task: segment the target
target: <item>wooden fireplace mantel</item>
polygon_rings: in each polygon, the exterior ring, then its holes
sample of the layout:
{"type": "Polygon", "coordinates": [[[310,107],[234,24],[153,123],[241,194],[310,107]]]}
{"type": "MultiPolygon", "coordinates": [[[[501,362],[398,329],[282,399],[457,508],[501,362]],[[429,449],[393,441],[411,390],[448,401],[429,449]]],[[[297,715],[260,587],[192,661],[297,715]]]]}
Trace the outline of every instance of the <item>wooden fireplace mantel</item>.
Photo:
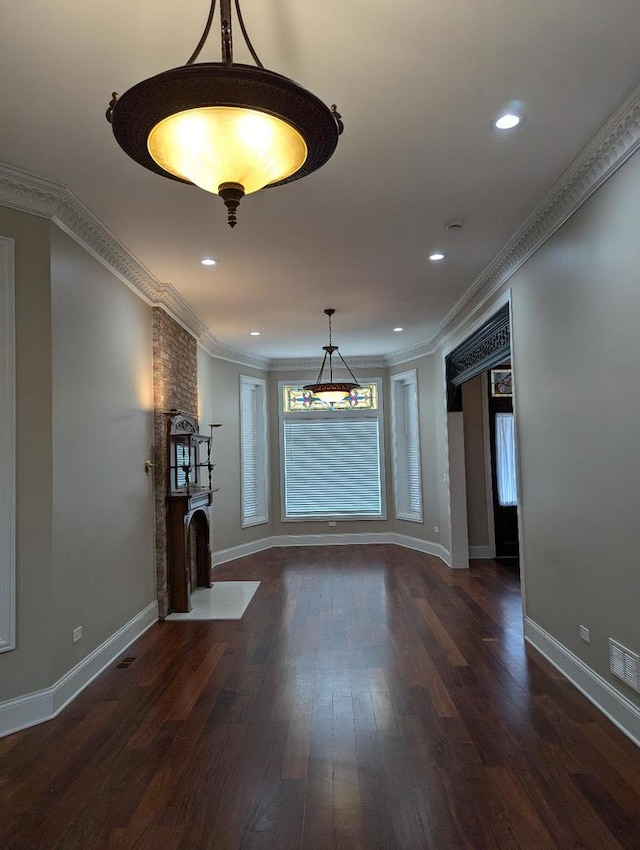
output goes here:
{"type": "Polygon", "coordinates": [[[196,415],[180,410],[167,411],[167,475],[166,482],[167,562],[168,612],[189,612],[191,608],[190,598],[193,585],[200,587],[211,587],[211,541],[213,494],[216,490],[212,484],[213,465],[211,454],[211,436],[198,433],[198,421],[196,415]]]}
{"type": "Polygon", "coordinates": [[[167,497],[167,557],[169,604],[169,610],[173,612],[187,612],[191,610],[190,598],[192,586],[191,559],[195,556],[196,568],[196,587],[211,587],[211,561],[210,538],[211,519],[210,514],[213,503],[213,490],[182,495],[171,495],[167,497]],[[195,527],[195,552],[191,551],[190,531],[192,522],[198,523],[195,527]]]}

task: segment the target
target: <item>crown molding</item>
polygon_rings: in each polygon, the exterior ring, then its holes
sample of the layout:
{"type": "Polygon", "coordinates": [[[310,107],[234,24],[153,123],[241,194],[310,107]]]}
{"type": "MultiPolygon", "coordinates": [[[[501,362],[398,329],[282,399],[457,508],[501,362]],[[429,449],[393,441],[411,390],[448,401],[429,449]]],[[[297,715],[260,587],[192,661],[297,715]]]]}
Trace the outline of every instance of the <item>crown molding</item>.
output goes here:
{"type": "Polygon", "coordinates": [[[205,351],[215,358],[263,371],[269,371],[271,367],[271,359],[226,346],[218,343],[208,330],[199,338],[199,343],[205,351]]]}
{"type": "Polygon", "coordinates": [[[68,188],[62,185],[8,166],[0,165],[0,204],[22,211],[49,218],[148,303],[165,309],[184,327],[197,338],[208,332],[206,324],[172,285],[158,281],[91,212],[68,188]]]}
{"type": "Polygon", "coordinates": [[[390,367],[403,364],[433,353],[435,349],[430,340],[424,342],[408,348],[386,355],[385,360],[387,366],[390,367]]]}
{"type": "MultiPolygon", "coordinates": [[[[459,326],[494,295],[509,279],[617,169],[621,167],[640,147],[640,84],[638,84],[592,138],[509,241],[475,280],[445,317],[431,337],[418,345],[386,355],[349,358],[353,365],[363,369],[396,366],[433,353],[443,346],[459,326]]],[[[67,187],[4,165],[0,165],[0,204],[51,219],[150,304],[163,307],[195,336],[204,349],[214,357],[265,371],[304,370],[317,368],[317,358],[267,358],[219,344],[210,333],[207,325],[172,285],[159,282],[80,201],[67,187]]]]}
{"type": "MultiPolygon", "coordinates": [[[[274,358],[269,361],[269,370],[281,372],[286,371],[317,371],[322,358],[319,353],[317,357],[299,358],[274,358]]],[[[387,358],[383,355],[373,355],[369,356],[349,356],[349,366],[362,370],[373,368],[385,368],[387,365],[387,358]]]]}
{"type": "MultiPolygon", "coordinates": [[[[272,367],[272,359],[220,344],[212,335],[207,325],[173,286],[159,281],[91,212],[66,186],[5,165],[0,164],[0,204],[18,210],[50,219],[151,306],[160,307],[172,316],[181,326],[195,337],[204,350],[214,357],[258,370],[269,371],[272,367]]],[[[315,359],[311,368],[318,367],[315,359]]]]}
{"type": "Polygon", "coordinates": [[[457,328],[497,291],[579,208],[582,204],[640,148],[640,82],[631,91],[622,103],[604,123],[581,152],[573,161],[527,219],[453,307],[427,343],[431,353],[441,347],[457,328]]]}

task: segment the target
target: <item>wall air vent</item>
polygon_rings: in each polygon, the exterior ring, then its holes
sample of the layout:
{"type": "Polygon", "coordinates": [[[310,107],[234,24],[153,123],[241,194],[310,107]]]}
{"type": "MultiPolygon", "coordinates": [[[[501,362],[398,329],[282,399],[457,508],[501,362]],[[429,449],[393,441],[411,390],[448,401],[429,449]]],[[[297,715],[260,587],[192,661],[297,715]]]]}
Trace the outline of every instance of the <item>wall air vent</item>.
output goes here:
{"type": "Polygon", "coordinates": [[[612,673],[621,679],[630,687],[639,692],[640,692],[640,656],[625,647],[616,641],[610,638],[609,640],[610,658],[610,668],[612,673]]]}

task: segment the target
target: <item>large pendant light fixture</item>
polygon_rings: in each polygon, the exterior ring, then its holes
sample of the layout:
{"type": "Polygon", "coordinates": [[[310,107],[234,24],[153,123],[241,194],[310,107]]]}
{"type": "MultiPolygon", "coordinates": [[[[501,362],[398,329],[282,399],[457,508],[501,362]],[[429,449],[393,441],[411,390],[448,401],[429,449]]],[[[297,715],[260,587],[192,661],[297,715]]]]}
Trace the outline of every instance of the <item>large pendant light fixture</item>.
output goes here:
{"type": "Polygon", "coordinates": [[[120,96],[114,92],[106,114],[118,143],[129,156],[148,169],[171,179],[193,184],[222,197],[228,210],[228,223],[233,228],[237,222],[236,211],[242,197],[267,186],[280,185],[308,175],[326,163],[335,150],[343,125],[335,106],[330,109],[315,96],[291,80],[263,67],[246,32],[238,0],[234,4],[242,36],[257,66],[233,63],[232,0],[220,0],[222,62],[194,64],[208,38],[215,12],[216,0],[212,0],[206,26],[195,51],[185,65],[166,71],[137,84],[120,96]]]}
{"type": "Polygon", "coordinates": [[[331,317],[335,313],[334,309],[328,308],[323,311],[328,316],[329,332],[329,344],[322,347],[325,353],[316,382],[305,386],[304,390],[311,391],[314,397],[318,398],[330,405],[341,401],[360,388],[357,380],[336,346],[332,345],[332,332],[331,317]],[[354,381],[333,381],[333,367],[332,358],[334,353],[337,353],[344,367],[354,381]],[[328,372],[328,380],[324,377],[325,367],[328,372]]]}

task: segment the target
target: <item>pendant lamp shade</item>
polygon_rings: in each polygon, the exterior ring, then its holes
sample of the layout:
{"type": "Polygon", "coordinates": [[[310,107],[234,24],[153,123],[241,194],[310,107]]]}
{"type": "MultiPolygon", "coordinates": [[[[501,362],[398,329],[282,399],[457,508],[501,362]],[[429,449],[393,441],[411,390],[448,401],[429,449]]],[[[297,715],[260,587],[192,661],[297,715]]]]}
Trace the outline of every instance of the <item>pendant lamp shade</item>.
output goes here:
{"type": "Polygon", "coordinates": [[[121,96],[114,92],[107,113],[116,141],[128,155],[145,168],[168,178],[195,185],[209,192],[220,194],[228,208],[228,222],[233,228],[237,220],[236,209],[243,195],[299,179],[315,171],[327,162],[335,150],[343,125],[335,106],[327,107],[322,101],[290,79],[262,67],[244,29],[238,0],[235,5],[243,36],[258,66],[233,63],[231,28],[231,0],[221,0],[222,63],[193,63],[208,36],[217,0],[212,0],[208,22],[198,47],[187,64],[161,73],[135,85],[121,96]]]}
{"type": "Polygon", "coordinates": [[[280,119],[262,112],[237,107],[215,106],[188,110],[169,116],[158,123],[149,134],[148,145],[150,155],[162,169],[207,191],[217,193],[220,185],[226,183],[240,183],[247,195],[270,184],[284,180],[299,170],[307,159],[307,148],[303,137],[295,128],[280,119]]]}

